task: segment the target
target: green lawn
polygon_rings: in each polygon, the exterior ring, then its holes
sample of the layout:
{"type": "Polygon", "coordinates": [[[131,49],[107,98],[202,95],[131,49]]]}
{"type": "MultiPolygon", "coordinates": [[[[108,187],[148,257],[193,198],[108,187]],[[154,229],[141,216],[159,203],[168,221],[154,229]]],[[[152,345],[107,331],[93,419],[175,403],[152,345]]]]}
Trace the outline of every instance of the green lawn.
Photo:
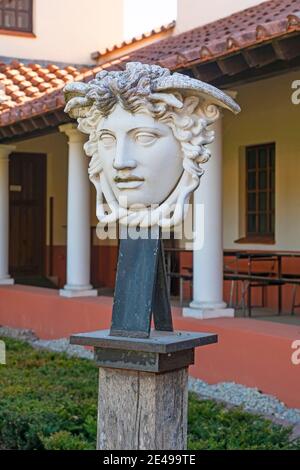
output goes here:
{"type": "MultiPolygon", "coordinates": [[[[96,446],[97,386],[98,376],[96,367],[90,361],[70,358],[62,354],[37,351],[27,344],[19,341],[5,339],[7,350],[7,366],[0,365],[0,449],[59,449],[92,449],[96,446]]],[[[199,401],[195,395],[190,395],[189,406],[189,446],[190,450],[203,449],[300,449],[300,441],[290,442],[291,430],[279,427],[264,419],[247,413],[239,409],[228,410],[223,406],[210,401],[199,401]]]]}

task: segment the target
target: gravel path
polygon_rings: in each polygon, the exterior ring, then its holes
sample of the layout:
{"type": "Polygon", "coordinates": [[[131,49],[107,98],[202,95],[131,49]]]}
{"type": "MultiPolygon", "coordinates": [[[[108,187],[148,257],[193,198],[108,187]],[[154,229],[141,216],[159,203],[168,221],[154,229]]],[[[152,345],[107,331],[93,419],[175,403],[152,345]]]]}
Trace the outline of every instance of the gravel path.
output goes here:
{"type": "MultiPolygon", "coordinates": [[[[216,400],[232,406],[241,406],[247,411],[261,414],[283,424],[288,424],[295,425],[300,433],[300,409],[295,409],[289,408],[275,397],[261,393],[257,388],[250,388],[239,384],[227,382],[214,385],[210,385],[200,379],[196,379],[189,377],[189,389],[195,392],[202,398],[207,398],[216,400]]],[[[93,352],[80,346],[70,345],[69,340],[65,338],[56,340],[41,340],[36,337],[32,331],[26,330],[20,330],[3,327],[0,327],[0,336],[13,338],[23,340],[31,344],[34,348],[66,353],[70,356],[83,358],[93,360],[93,352]]]]}
{"type": "Polygon", "coordinates": [[[254,412],[272,417],[278,420],[290,423],[296,425],[300,424],[300,409],[295,409],[286,407],[285,404],[273,396],[261,393],[257,388],[251,388],[238,384],[229,382],[219,383],[214,385],[210,385],[200,379],[196,379],[189,377],[189,389],[195,392],[200,396],[204,398],[209,398],[226,403],[230,405],[238,406],[242,406],[245,411],[254,412]]]}
{"type": "Polygon", "coordinates": [[[25,341],[31,344],[34,348],[39,349],[50,350],[56,352],[63,352],[70,356],[93,360],[93,355],[93,351],[80,346],[70,344],[68,339],[64,338],[55,340],[42,340],[38,339],[34,333],[30,330],[23,330],[15,329],[4,327],[0,327],[0,336],[4,337],[8,337],[16,339],[25,341]]]}

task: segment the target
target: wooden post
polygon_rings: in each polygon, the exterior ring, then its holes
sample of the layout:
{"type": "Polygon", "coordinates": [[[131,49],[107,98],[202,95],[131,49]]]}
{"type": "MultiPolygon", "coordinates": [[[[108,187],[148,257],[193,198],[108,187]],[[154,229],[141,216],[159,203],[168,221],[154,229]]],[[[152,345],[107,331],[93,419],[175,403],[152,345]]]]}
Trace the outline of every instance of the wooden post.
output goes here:
{"type": "Polygon", "coordinates": [[[164,332],[152,331],[150,338],[134,338],[110,336],[110,330],[75,335],[71,337],[71,344],[87,345],[95,347],[95,360],[100,369],[99,376],[98,424],[97,450],[185,450],[187,446],[187,412],[188,390],[188,366],[194,363],[194,347],[207,345],[217,342],[217,336],[213,334],[184,332],[164,332]]]}
{"type": "Polygon", "coordinates": [[[99,401],[97,450],[185,450],[187,445],[187,428],[188,368],[161,374],[100,368],[99,381],[99,401]]]}

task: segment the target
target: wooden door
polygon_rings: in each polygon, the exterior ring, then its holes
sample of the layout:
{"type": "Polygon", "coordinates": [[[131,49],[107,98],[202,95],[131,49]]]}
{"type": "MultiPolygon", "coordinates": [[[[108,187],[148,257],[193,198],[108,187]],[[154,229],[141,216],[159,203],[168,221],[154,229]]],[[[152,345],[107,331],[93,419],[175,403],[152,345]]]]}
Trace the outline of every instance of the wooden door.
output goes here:
{"type": "Polygon", "coordinates": [[[46,243],[45,239],[46,229],[45,225],[46,219],[46,154],[39,154],[15,153],[10,156],[9,170],[10,174],[9,178],[10,184],[10,272],[13,277],[24,276],[40,276],[45,274],[45,257],[46,243]]]}

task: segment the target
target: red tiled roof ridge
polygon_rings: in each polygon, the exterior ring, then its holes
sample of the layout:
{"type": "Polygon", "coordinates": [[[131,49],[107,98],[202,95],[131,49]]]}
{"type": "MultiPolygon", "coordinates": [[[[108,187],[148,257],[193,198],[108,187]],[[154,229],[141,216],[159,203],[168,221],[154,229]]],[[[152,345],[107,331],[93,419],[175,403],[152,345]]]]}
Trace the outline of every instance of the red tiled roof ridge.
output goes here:
{"type": "MultiPolygon", "coordinates": [[[[135,36],[131,38],[125,40],[118,44],[116,44],[109,48],[102,49],[97,52],[99,58],[100,57],[104,56],[110,53],[123,48],[132,44],[144,40],[142,39],[150,38],[150,37],[175,28],[176,24],[176,20],[173,20],[172,22],[165,24],[151,30],[135,36]]],[[[92,53],[95,54],[97,53],[92,53]]]]}
{"type": "Polygon", "coordinates": [[[234,49],[240,49],[270,38],[288,33],[292,30],[300,31],[300,0],[269,0],[198,27],[172,36],[134,51],[129,55],[128,60],[143,62],[147,60],[172,69],[181,67],[195,59],[200,60],[210,60],[219,55],[227,54],[234,49]],[[202,58],[202,50],[204,53],[202,58]]]}
{"type": "MultiPolygon", "coordinates": [[[[281,6],[283,11],[286,4],[290,4],[294,2],[297,4],[298,0],[271,0],[265,1],[261,0],[261,3],[243,9],[235,12],[223,17],[216,19],[218,20],[213,20],[200,26],[197,26],[186,31],[180,33],[175,36],[173,36],[178,38],[182,35],[196,31],[200,29],[205,28],[209,29],[212,26],[217,27],[221,23],[223,23],[225,19],[227,23],[236,18],[240,16],[245,16],[245,14],[260,13],[260,9],[263,10],[268,10],[267,6],[274,6],[276,2],[276,4],[281,6]]],[[[300,3],[299,6],[300,9],[300,3]]],[[[300,15],[300,10],[299,13],[300,15]]]]}
{"type": "MultiPolygon", "coordinates": [[[[64,71],[55,71],[56,76],[61,72],[63,80],[51,91],[47,84],[52,84],[53,77],[47,83],[47,73],[43,83],[44,91],[38,96],[36,91],[30,90],[31,96],[16,96],[16,105],[4,111],[0,104],[0,126],[8,125],[22,119],[30,118],[39,114],[52,111],[62,107],[64,103],[62,91],[65,82],[73,80],[87,81],[93,78],[96,73],[104,69],[123,69],[127,61],[136,61],[154,63],[167,67],[173,70],[197,63],[201,63],[224,56],[250,46],[259,44],[274,38],[295,32],[300,30],[300,0],[269,0],[226,17],[168,38],[163,39],[127,54],[120,55],[115,59],[93,68],[80,71],[76,69],[67,73],[69,80],[65,80],[64,71]],[[23,99],[25,103],[18,103],[23,99]]],[[[11,78],[5,77],[6,85],[14,85],[17,80],[17,75],[13,73],[11,78]]],[[[37,78],[42,74],[43,70],[30,78],[37,78]]],[[[0,86],[1,84],[1,65],[0,67],[0,86]]],[[[9,89],[11,95],[15,92],[9,89]]]]}

